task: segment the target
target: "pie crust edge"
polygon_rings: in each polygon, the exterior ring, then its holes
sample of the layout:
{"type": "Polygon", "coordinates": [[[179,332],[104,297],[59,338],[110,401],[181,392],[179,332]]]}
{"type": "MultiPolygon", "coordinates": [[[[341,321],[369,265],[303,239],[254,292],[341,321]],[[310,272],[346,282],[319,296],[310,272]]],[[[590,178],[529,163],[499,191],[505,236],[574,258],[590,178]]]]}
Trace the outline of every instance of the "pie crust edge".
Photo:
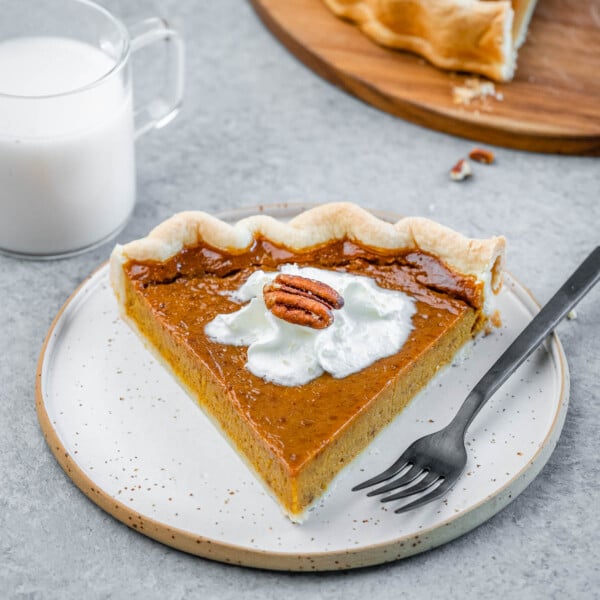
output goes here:
{"type": "Polygon", "coordinates": [[[501,288],[506,242],[502,236],[485,239],[471,239],[434,221],[421,217],[405,217],[393,224],[379,219],[369,212],[352,203],[341,202],[321,205],[307,210],[286,223],[265,215],[250,216],[232,225],[202,211],[187,211],[176,214],[156,227],[145,237],[123,245],[116,245],[110,257],[111,281],[119,299],[124,297],[123,265],[130,260],[163,262],[175,255],[185,247],[192,247],[202,242],[234,254],[246,251],[257,238],[263,238],[297,253],[334,241],[349,239],[374,250],[403,250],[418,249],[435,256],[458,274],[474,277],[485,286],[483,312],[486,316],[492,315],[491,298],[501,288]]]}

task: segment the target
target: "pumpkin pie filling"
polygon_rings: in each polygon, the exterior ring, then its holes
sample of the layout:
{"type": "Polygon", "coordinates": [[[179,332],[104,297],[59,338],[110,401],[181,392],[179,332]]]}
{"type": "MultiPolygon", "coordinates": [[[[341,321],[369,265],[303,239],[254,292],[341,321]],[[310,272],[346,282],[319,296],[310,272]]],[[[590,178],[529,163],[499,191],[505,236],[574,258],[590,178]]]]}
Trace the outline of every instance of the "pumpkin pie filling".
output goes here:
{"type": "Polygon", "coordinates": [[[164,261],[130,259],[124,263],[124,312],[187,389],[269,487],[292,518],[301,514],[323,491],[339,470],[359,453],[379,431],[397,415],[408,402],[483,324],[484,284],[474,276],[458,274],[433,255],[416,248],[399,250],[375,249],[349,239],[336,240],[300,251],[290,249],[259,236],[245,250],[225,250],[203,242],[184,248],[164,261]],[[414,299],[416,311],[408,340],[396,354],[379,360],[359,372],[337,379],[326,373],[301,386],[289,387],[267,382],[246,370],[246,347],[216,343],[205,334],[205,326],[218,315],[237,311],[241,306],[227,294],[238,289],[255,270],[273,271],[288,263],[369,276],[382,288],[404,291],[414,299]]]}

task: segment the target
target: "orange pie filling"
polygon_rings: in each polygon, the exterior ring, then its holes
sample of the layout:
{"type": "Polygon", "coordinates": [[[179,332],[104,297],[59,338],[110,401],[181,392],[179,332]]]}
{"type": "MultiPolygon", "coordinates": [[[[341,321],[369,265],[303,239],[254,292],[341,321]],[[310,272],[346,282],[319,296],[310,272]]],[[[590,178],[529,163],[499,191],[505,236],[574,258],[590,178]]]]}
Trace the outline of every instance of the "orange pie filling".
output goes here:
{"type": "Polygon", "coordinates": [[[288,249],[258,236],[249,249],[226,251],[203,242],[184,248],[166,261],[128,259],[123,264],[122,308],[125,315],[215,423],[279,501],[288,515],[295,521],[320,496],[337,473],[370,443],[373,437],[399,413],[413,397],[486,322],[483,315],[484,285],[478,278],[458,274],[432,255],[420,250],[377,250],[346,239],[299,251],[288,249]],[[273,271],[289,263],[367,276],[382,288],[402,291],[414,299],[415,312],[409,337],[399,351],[345,377],[337,379],[326,373],[300,386],[283,386],[263,380],[246,369],[247,347],[222,344],[208,337],[204,329],[216,316],[240,310],[240,304],[230,297],[256,270],[273,271]]]}

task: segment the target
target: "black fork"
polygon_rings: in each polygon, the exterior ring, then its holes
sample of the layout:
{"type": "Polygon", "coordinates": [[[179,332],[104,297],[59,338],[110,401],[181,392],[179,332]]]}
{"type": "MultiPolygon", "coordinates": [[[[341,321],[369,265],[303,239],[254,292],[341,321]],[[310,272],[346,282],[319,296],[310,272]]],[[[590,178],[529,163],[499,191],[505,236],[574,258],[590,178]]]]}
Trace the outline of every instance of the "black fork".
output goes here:
{"type": "Polygon", "coordinates": [[[388,480],[401,473],[400,477],[368,493],[369,497],[401,488],[405,489],[382,498],[382,502],[394,501],[431,490],[426,494],[394,511],[400,513],[414,509],[443,496],[460,476],[467,462],[467,454],[464,442],[465,432],[484,404],[545,339],[558,324],[591,289],[600,278],[600,245],[586,259],[474,387],[451,422],[443,429],[418,439],[387,469],[378,475],[354,487],[353,491],[361,490],[388,480]]]}

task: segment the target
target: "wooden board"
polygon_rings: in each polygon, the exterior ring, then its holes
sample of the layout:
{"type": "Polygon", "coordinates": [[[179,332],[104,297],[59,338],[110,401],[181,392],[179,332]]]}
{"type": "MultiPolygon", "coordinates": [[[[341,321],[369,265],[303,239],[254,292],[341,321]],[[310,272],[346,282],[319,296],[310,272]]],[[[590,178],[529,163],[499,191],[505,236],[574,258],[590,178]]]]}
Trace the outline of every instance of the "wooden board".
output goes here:
{"type": "Polygon", "coordinates": [[[532,151],[569,154],[600,155],[600,0],[539,0],[526,41],[519,54],[517,74],[512,82],[496,85],[496,91],[502,95],[502,100],[489,97],[473,101],[467,105],[457,105],[453,100],[453,88],[464,85],[470,75],[442,72],[419,57],[406,52],[390,50],[376,45],[354,26],[335,17],[321,0],[251,0],[257,13],[275,36],[306,65],[331,82],[378,108],[424,126],[482,142],[532,151]]]}

